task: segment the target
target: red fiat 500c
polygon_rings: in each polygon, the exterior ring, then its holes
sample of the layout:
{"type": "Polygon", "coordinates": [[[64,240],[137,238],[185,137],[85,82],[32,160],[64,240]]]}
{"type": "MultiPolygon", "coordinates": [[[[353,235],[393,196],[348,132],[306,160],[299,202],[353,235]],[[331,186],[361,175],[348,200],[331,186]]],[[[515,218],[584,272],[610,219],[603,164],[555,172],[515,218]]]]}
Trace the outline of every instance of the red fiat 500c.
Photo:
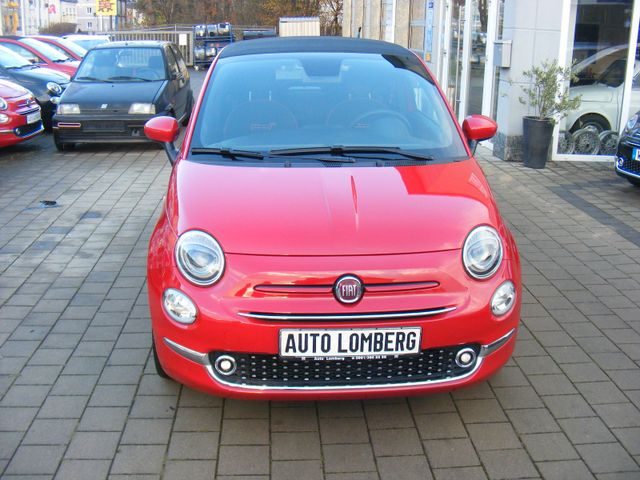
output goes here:
{"type": "Polygon", "coordinates": [[[44,129],[41,118],[41,109],[33,95],[29,91],[17,84],[6,80],[0,80],[0,147],[4,147],[16,144],[31,138],[43,132],[44,129]]]}
{"type": "Polygon", "coordinates": [[[179,128],[174,118],[159,116],[148,121],[144,130],[151,139],[163,142],[173,164],[166,201],[149,244],[148,287],[157,372],[193,387],[222,396],[269,399],[332,399],[424,394],[461,387],[487,378],[505,363],[513,351],[520,312],[521,287],[519,258],[513,238],[500,216],[488,184],[469,146],[494,135],[497,125],[487,117],[471,116],[459,129],[433,77],[417,56],[400,46],[374,41],[337,38],[281,38],[242,42],[225,47],[210,70],[180,151],[173,146],[179,128]]]}

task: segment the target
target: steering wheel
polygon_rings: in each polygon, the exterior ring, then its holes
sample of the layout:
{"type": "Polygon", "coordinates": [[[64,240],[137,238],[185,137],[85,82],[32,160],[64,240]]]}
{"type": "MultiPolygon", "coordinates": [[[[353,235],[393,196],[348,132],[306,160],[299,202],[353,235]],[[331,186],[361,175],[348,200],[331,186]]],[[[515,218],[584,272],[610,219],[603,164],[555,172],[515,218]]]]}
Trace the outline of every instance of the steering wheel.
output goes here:
{"type": "Polygon", "coordinates": [[[364,121],[366,119],[378,117],[392,117],[396,119],[401,121],[409,132],[411,131],[411,126],[407,119],[402,115],[396,111],[385,109],[379,109],[364,113],[355,118],[350,124],[349,127],[352,128],[356,127],[360,123],[369,123],[364,121]]]}

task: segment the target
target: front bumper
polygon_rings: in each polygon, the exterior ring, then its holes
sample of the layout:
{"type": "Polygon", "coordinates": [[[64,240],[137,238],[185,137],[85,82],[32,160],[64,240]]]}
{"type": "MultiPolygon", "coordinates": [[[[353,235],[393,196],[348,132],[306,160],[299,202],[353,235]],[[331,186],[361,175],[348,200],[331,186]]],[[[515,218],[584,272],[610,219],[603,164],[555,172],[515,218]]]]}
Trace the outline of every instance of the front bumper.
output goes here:
{"type": "Polygon", "coordinates": [[[144,124],[155,115],[131,115],[127,114],[109,115],[62,115],[56,114],[53,119],[53,128],[60,142],[65,143],[125,142],[137,143],[151,141],[144,135],[144,124]]]}
{"type": "Polygon", "coordinates": [[[640,139],[633,142],[628,140],[620,142],[615,160],[615,170],[618,175],[625,178],[632,178],[640,181],[640,161],[633,158],[633,148],[640,149],[640,139]]]}
{"type": "Polygon", "coordinates": [[[185,280],[176,268],[173,255],[174,237],[163,214],[150,240],[148,266],[148,290],[154,340],[160,362],[167,374],[181,383],[219,396],[268,399],[347,399],[414,395],[455,389],[486,379],[502,367],[513,351],[520,313],[521,291],[519,262],[515,253],[508,255],[494,277],[483,281],[471,280],[464,272],[458,252],[439,252],[419,254],[345,257],[267,257],[228,254],[226,272],[218,283],[211,287],[196,287],[185,280]],[[469,368],[443,375],[367,383],[290,386],[268,382],[244,382],[219,375],[213,366],[217,355],[254,356],[256,361],[273,362],[277,368],[324,368],[327,364],[285,364],[279,356],[279,333],[282,328],[309,329],[346,329],[420,327],[422,332],[420,351],[428,355],[433,351],[456,351],[469,346],[475,348],[476,360],[469,368]],[[293,292],[272,287],[274,283],[295,285],[295,278],[302,284],[332,282],[345,272],[359,275],[366,284],[378,280],[412,283],[418,280],[434,280],[437,286],[423,290],[385,291],[365,290],[365,296],[357,305],[339,305],[330,292],[293,292]],[[162,306],[162,293],[168,288],[181,290],[197,304],[198,316],[193,325],[178,324],[169,317],[162,306]],[[494,317],[488,304],[497,287],[507,280],[512,280],[516,286],[516,302],[506,316],[494,317]],[[264,316],[264,312],[276,312],[283,315],[264,316]],[[407,312],[422,312],[415,316],[403,314],[407,312]],[[271,282],[271,289],[258,288],[271,282]]]}

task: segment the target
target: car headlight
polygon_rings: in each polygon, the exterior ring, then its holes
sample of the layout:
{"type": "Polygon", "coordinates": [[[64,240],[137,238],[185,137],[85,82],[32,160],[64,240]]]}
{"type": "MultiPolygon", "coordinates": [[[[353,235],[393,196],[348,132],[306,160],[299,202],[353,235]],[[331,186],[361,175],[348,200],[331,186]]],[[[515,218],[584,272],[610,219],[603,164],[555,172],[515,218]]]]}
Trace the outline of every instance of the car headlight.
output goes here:
{"type": "Polygon", "coordinates": [[[8,123],[10,121],[10,117],[8,115],[4,114],[0,114],[0,124],[8,123]]]}
{"type": "Polygon", "coordinates": [[[163,292],[163,306],[167,314],[175,321],[184,324],[191,324],[196,320],[197,310],[193,301],[186,295],[178,290],[169,288],[163,292]]]}
{"type": "Polygon", "coordinates": [[[215,239],[207,233],[196,230],[191,230],[182,234],[177,241],[175,249],[175,255],[177,266],[186,279],[197,285],[204,286],[212,285],[219,280],[223,273],[225,265],[225,261],[224,254],[221,247],[215,239]]]}
{"type": "Polygon", "coordinates": [[[472,230],[466,239],[463,248],[463,263],[468,274],[474,278],[479,279],[485,279],[490,277],[496,272],[500,265],[502,260],[503,252],[501,239],[496,230],[488,226],[479,226],[472,230]]]}
{"type": "Polygon", "coordinates": [[[63,90],[61,86],[58,84],[54,82],[49,82],[45,85],[49,91],[54,94],[59,95],[61,94],[63,90]]]}
{"type": "Polygon", "coordinates": [[[75,114],[80,114],[81,112],[80,108],[78,104],[66,103],[62,103],[58,105],[57,109],[57,113],[62,115],[75,114]]]}
{"type": "Polygon", "coordinates": [[[128,113],[131,114],[155,114],[156,112],[155,105],[148,103],[132,103],[128,113]]]}
{"type": "Polygon", "coordinates": [[[638,120],[638,115],[636,114],[632,116],[628,121],[625,128],[625,131],[629,131],[633,129],[636,125],[638,120]]]}
{"type": "Polygon", "coordinates": [[[511,308],[515,302],[516,293],[514,284],[510,281],[506,281],[497,288],[492,297],[491,302],[491,308],[494,315],[499,316],[506,314],[511,308]]]}
{"type": "Polygon", "coordinates": [[[7,101],[2,98],[0,98],[0,110],[6,110],[8,107],[7,101]]]}

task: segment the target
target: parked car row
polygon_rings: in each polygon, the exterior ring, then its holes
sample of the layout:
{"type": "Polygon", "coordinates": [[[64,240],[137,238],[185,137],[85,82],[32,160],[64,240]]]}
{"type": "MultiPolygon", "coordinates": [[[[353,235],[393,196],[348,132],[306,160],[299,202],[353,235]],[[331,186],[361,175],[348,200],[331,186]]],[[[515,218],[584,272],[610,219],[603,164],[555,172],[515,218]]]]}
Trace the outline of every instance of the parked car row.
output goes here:
{"type": "Polygon", "coordinates": [[[109,42],[109,37],[102,35],[77,35],[66,38],[42,35],[30,36],[11,36],[0,36],[0,147],[14,144],[34,137],[44,130],[52,128],[56,105],[87,52],[86,48],[78,44],[81,40],[91,48],[99,44],[109,42]]]}

